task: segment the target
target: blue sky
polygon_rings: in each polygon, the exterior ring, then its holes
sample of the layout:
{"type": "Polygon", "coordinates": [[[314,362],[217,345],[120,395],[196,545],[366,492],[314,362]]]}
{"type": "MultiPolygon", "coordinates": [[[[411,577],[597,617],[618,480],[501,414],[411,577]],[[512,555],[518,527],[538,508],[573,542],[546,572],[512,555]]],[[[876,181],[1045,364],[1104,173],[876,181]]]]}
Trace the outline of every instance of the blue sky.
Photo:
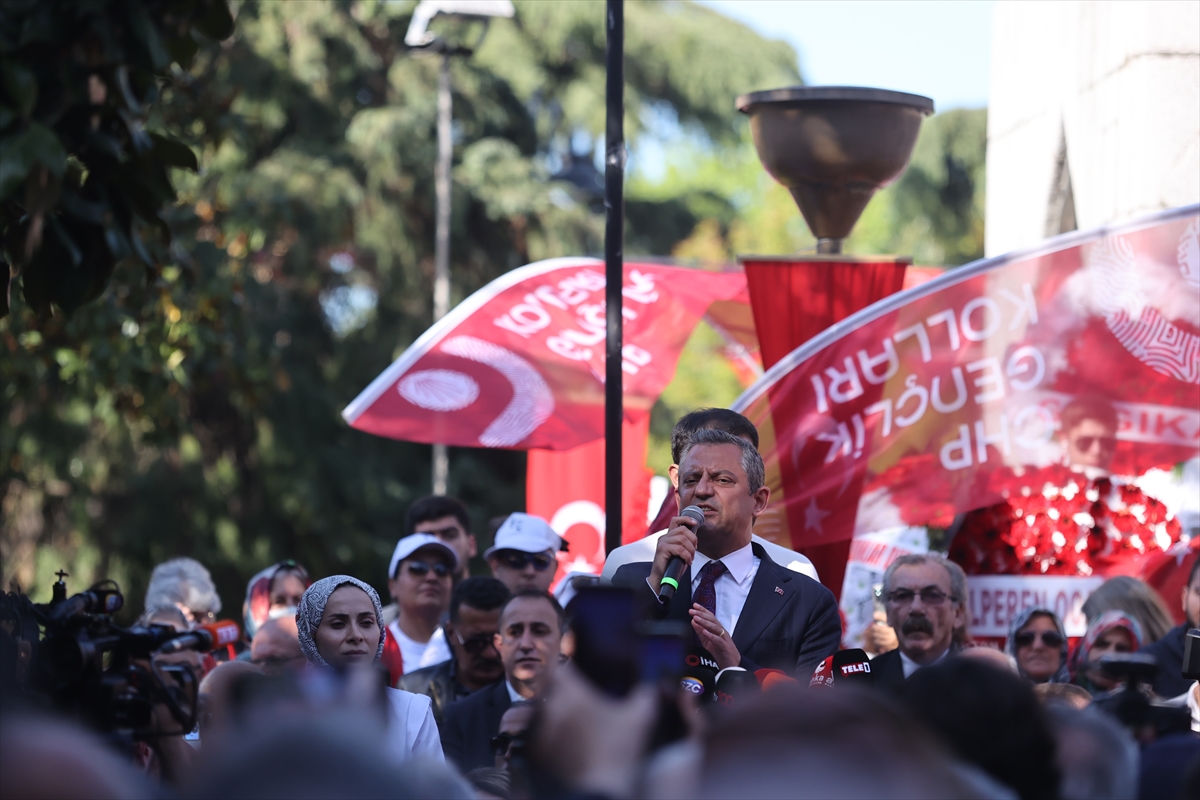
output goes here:
{"type": "Polygon", "coordinates": [[[801,72],[808,85],[857,85],[906,91],[933,97],[937,111],[958,107],[982,107],[987,105],[989,77],[991,1],[976,0],[841,0],[698,0],[704,4],[742,22],[764,36],[789,42],[799,53],[801,72]]]}

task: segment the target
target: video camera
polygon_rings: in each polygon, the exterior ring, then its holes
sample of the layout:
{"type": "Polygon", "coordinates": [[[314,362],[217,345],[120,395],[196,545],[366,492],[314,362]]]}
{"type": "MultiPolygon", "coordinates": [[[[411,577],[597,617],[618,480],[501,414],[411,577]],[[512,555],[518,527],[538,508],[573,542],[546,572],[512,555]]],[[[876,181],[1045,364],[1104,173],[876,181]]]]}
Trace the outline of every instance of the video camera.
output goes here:
{"type": "Polygon", "coordinates": [[[1146,688],[1152,684],[1159,670],[1157,659],[1153,655],[1138,653],[1111,653],[1105,655],[1091,665],[1111,678],[1121,681],[1122,685],[1108,694],[1100,695],[1093,700],[1092,705],[1113,716],[1126,727],[1136,732],[1151,728],[1157,736],[1190,731],[1191,717],[1188,709],[1165,705],[1154,701],[1146,688]]]}
{"type": "Polygon", "coordinates": [[[198,676],[189,664],[161,656],[186,650],[205,651],[237,639],[237,624],[225,622],[191,631],[179,631],[169,625],[154,624],[125,627],[114,624],[113,615],[123,607],[124,599],[116,582],[104,581],[85,591],[68,598],[63,572],[59,572],[50,603],[34,605],[25,595],[6,596],[6,615],[33,618],[43,634],[33,646],[31,665],[23,687],[25,696],[43,701],[61,713],[77,719],[103,733],[115,735],[124,740],[147,740],[156,736],[186,733],[195,728],[198,676]],[[180,727],[179,731],[163,731],[154,718],[154,708],[163,704],[180,727]]]}

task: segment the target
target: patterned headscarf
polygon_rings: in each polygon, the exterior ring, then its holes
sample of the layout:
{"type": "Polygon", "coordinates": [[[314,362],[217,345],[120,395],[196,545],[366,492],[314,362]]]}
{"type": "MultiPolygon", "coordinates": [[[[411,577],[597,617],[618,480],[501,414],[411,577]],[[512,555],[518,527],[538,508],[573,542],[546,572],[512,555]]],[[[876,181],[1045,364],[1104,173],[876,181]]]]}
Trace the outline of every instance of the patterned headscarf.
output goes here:
{"type": "Polygon", "coordinates": [[[1128,632],[1133,641],[1132,651],[1136,652],[1143,644],[1143,636],[1140,623],[1132,617],[1119,610],[1113,609],[1103,613],[1092,622],[1072,654],[1070,668],[1076,682],[1090,689],[1091,683],[1083,672],[1091,658],[1091,650],[1097,640],[1107,633],[1115,629],[1120,629],[1128,632]]]}
{"type": "Polygon", "coordinates": [[[307,588],[310,583],[307,571],[297,563],[289,560],[276,563],[260,571],[249,581],[243,606],[244,630],[247,641],[251,641],[259,628],[270,618],[270,596],[272,583],[280,573],[289,573],[298,576],[307,588]]]}
{"type": "Polygon", "coordinates": [[[1062,638],[1060,658],[1060,665],[1054,674],[1048,679],[1046,683],[1070,683],[1070,672],[1068,666],[1068,653],[1069,647],[1064,625],[1057,615],[1049,608],[1032,606],[1025,609],[1015,617],[1009,629],[1009,634],[1005,644],[1005,652],[1017,660],[1019,671],[1022,677],[1027,677],[1024,672],[1017,657],[1017,646],[1015,640],[1016,634],[1024,628],[1034,616],[1046,616],[1052,620],[1058,633],[1062,638]]]}
{"type": "Polygon", "coordinates": [[[315,665],[330,666],[319,654],[315,640],[315,633],[320,624],[329,598],[335,590],[345,585],[352,585],[364,591],[370,598],[375,608],[377,623],[380,627],[380,638],[374,661],[378,661],[382,654],[385,642],[382,625],[383,611],[379,596],[371,586],[353,577],[345,575],[335,575],[318,580],[307,589],[301,599],[296,614],[296,621],[300,646],[309,663],[315,665]]]}

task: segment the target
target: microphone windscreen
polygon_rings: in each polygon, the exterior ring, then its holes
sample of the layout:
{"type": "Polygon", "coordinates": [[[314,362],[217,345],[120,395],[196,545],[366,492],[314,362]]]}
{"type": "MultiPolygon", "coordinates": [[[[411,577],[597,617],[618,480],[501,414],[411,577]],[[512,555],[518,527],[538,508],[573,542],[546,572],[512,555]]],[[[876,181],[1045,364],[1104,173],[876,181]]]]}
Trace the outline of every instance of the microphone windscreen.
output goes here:
{"type": "Polygon", "coordinates": [[[695,505],[691,505],[680,511],[680,516],[684,516],[693,520],[699,524],[703,524],[704,520],[704,514],[702,509],[695,505]]]}
{"type": "Polygon", "coordinates": [[[859,648],[852,648],[836,652],[832,658],[832,674],[836,685],[843,685],[849,683],[873,684],[873,677],[870,660],[865,651],[859,648]]]}
{"type": "Polygon", "coordinates": [[[213,642],[208,649],[215,649],[238,642],[241,634],[240,628],[236,622],[229,620],[222,620],[197,626],[196,630],[206,632],[211,638],[213,642]]]}
{"type": "Polygon", "coordinates": [[[738,705],[761,693],[761,689],[757,676],[753,673],[741,668],[736,667],[725,669],[718,673],[715,684],[716,700],[720,705],[731,707],[738,705]]]}
{"type": "Polygon", "coordinates": [[[834,684],[833,665],[834,656],[831,655],[822,661],[815,669],[809,684],[809,688],[832,688],[834,684]]]}
{"type": "Polygon", "coordinates": [[[688,651],[685,657],[685,664],[681,681],[681,688],[697,696],[703,701],[709,701],[714,695],[717,674],[720,668],[706,650],[693,646],[688,651]]]}

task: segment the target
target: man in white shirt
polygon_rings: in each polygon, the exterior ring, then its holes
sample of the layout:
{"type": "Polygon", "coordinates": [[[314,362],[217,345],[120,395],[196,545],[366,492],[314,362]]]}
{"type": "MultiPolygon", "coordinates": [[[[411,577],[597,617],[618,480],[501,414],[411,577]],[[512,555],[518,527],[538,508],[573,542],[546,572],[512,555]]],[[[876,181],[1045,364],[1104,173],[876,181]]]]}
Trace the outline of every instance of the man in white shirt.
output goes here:
{"type": "Polygon", "coordinates": [[[882,588],[888,624],[896,631],[899,647],[877,657],[871,663],[875,685],[895,689],[919,669],[940,661],[956,649],[954,631],[965,624],[967,591],[965,574],[957,564],[935,554],[910,554],[896,558],[884,573],[882,588]]]}
{"type": "MultiPolygon", "coordinates": [[[[398,614],[395,620],[387,624],[388,635],[397,647],[401,657],[400,674],[442,662],[452,657],[440,624],[448,609],[454,574],[458,564],[457,551],[433,534],[418,533],[399,539],[390,562],[388,588],[397,605],[398,614]]],[[[396,672],[396,665],[393,661],[395,651],[385,646],[384,661],[390,672],[396,672]]]]}

